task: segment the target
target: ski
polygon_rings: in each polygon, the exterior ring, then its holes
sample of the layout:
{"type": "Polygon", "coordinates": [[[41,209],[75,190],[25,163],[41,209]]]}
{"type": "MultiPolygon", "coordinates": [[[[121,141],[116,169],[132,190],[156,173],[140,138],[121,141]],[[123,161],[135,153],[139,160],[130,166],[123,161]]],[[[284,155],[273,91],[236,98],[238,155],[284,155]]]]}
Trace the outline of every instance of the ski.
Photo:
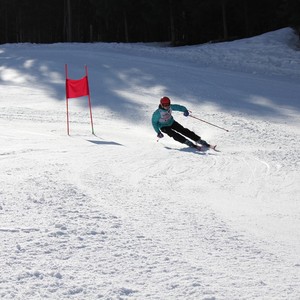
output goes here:
{"type": "Polygon", "coordinates": [[[196,150],[204,152],[210,149],[211,149],[217,152],[221,152],[217,149],[216,150],[217,145],[210,145],[210,147],[199,145],[195,145],[195,148],[196,150]]]}

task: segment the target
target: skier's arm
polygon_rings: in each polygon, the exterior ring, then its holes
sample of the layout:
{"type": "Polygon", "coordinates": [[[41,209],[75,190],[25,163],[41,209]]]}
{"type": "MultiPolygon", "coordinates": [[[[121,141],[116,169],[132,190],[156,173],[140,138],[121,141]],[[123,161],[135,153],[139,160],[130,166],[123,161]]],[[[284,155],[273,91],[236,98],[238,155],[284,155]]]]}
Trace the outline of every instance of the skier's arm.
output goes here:
{"type": "Polygon", "coordinates": [[[179,111],[183,112],[187,111],[187,108],[184,106],[176,104],[171,104],[171,109],[174,111],[179,111]]]}
{"type": "Polygon", "coordinates": [[[152,120],[152,125],[154,129],[157,132],[155,133],[160,133],[159,123],[160,115],[158,111],[156,111],[153,113],[152,120]]]}

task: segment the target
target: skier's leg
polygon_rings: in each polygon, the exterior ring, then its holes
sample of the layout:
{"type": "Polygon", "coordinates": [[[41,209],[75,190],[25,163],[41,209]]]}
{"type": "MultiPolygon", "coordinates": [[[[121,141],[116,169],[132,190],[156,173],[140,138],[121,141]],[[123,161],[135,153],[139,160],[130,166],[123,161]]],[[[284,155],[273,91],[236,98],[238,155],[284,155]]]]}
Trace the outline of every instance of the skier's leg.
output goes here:
{"type": "Polygon", "coordinates": [[[182,125],[175,121],[174,121],[171,127],[174,130],[182,134],[187,137],[196,142],[197,141],[201,138],[200,137],[192,131],[187,128],[183,127],[182,125]]]}
{"type": "Polygon", "coordinates": [[[171,127],[173,129],[194,141],[204,146],[209,147],[211,146],[205,141],[201,139],[201,137],[196,134],[192,131],[184,127],[180,124],[177,122],[175,120],[171,127]]]}
{"type": "Polygon", "coordinates": [[[171,137],[175,140],[181,143],[185,143],[187,139],[183,136],[177,132],[173,130],[171,126],[166,126],[168,127],[163,127],[162,126],[161,131],[165,133],[171,137]]]}

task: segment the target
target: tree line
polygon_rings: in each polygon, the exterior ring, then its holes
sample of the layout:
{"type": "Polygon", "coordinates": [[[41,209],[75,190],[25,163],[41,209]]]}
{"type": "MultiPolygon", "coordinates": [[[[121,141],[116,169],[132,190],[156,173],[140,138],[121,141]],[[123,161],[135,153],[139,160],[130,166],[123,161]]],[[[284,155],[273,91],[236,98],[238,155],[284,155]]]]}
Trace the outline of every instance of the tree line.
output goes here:
{"type": "Polygon", "coordinates": [[[0,43],[22,43],[27,42],[36,43],[77,42],[150,42],[169,41],[173,45],[181,45],[196,44],[214,41],[221,41],[247,37],[289,26],[293,27],[300,33],[300,0],[164,0],[41,0],[0,0],[0,43]]]}

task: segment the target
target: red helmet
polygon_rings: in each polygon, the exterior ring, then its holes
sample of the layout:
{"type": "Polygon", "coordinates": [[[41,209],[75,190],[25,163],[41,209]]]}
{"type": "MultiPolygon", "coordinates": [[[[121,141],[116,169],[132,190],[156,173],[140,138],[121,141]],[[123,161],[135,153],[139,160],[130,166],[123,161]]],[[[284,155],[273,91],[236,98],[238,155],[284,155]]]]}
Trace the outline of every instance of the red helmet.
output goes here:
{"type": "Polygon", "coordinates": [[[169,98],[165,96],[166,97],[161,98],[160,100],[160,104],[163,106],[169,106],[171,102],[169,98]]]}

